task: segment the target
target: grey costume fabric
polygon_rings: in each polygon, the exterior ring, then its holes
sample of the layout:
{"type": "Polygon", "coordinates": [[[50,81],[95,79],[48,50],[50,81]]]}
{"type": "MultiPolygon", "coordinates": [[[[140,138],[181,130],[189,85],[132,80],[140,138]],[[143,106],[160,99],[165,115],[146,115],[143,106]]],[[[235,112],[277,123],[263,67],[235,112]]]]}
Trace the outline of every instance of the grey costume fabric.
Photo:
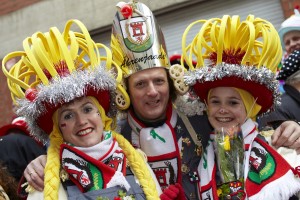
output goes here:
{"type": "Polygon", "coordinates": [[[269,125],[273,127],[273,128],[277,128],[275,127],[282,122],[287,120],[291,120],[295,121],[299,123],[300,121],[300,92],[298,91],[293,87],[288,85],[283,85],[285,92],[282,96],[281,99],[281,105],[277,107],[276,107],[274,111],[267,115],[262,117],[260,121],[260,127],[265,127],[263,126],[269,125]]]}
{"type": "MultiPolygon", "coordinates": [[[[267,125],[271,126],[275,128],[283,122],[287,120],[291,120],[295,121],[299,123],[300,121],[300,93],[297,89],[290,85],[283,85],[285,92],[281,97],[281,105],[277,106],[274,111],[260,118],[260,129],[267,125]]],[[[283,61],[283,65],[279,72],[277,79],[280,80],[286,80],[292,75],[296,73],[300,70],[300,51],[295,50],[283,61]]]]}
{"type": "MultiPolygon", "coordinates": [[[[97,197],[104,197],[112,200],[115,198],[113,197],[118,197],[118,191],[122,190],[125,191],[119,186],[117,186],[105,189],[100,190],[96,190],[84,193],[81,192],[76,185],[66,186],[67,189],[68,199],[77,200],[93,200],[97,199],[97,197]]],[[[128,175],[130,176],[126,176],[126,180],[127,180],[131,187],[129,191],[126,192],[127,195],[133,194],[135,199],[136,200],[145,200],[146,198],[141,187],[137,184],[135,180],[133,175],[128,175]]]]}

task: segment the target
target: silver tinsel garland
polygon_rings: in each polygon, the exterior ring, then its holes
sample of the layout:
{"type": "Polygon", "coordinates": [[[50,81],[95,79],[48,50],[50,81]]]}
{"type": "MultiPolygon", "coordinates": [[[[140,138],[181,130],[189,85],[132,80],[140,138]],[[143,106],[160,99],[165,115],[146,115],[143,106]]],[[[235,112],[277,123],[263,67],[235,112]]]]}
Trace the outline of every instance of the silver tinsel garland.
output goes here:
{"type": "Polygon", "coordinates": [[[116,115],[117,111],[115,101],[115,97],[116,83],[112,73],[105,71],[100,65],[94,69],[88,69],[81,71],[76,71],[65,77],[56,77],[51,80],[47,86],[42,84],[38,85],[37,90],[38,92],[36,98],[32,102],[25,98],[17,100],[18,107],[17,114],[24,117],[28,125],[31,134],[37,139],[45,144],[48,140],[48,135],[37,125],[36,121],[42,114],[46,112],[46,108],[44,104],[46,102],[54,107],[62,103],[69,102],[74,99],[80,97],[84,96],[86,93],[87,86],[96,91],[103,90],[108,90],[110,93],[110,108],[108,116],[112,117],[116,115]]]}
{"type": "Polygon", "coordinates": [[[241,78],[246,81],[252,81],[259,84],[264,86],[273,93],[273,107],[267,111],[272,110],[274,106],[280,104],[280,99],[279,84],[275,76],[276,76],[272,71],[265,67],[258,68],[254,66],[246,66],[234,64],[221,63],[221,64],[214,66],[208,66],[192,71],[188,71],[184,76],[184,81],[186,85],[192,86],[196,84],[196,82],[202,83],[210,81],[213,81],[221,79],[225,77],[233,77],[233,76],[241,78]]]}
{"type": "Polygon", "coordinates": [[[195,94],[194,94],[193,90],[190,90],[189,92],[183,95],[178,95],[174,103],[175,107],[176,105],[177,110],[181,112],[189,117],[197,115],[204,115],[202,114],[206,111],[206,107],[204,103],[200,101],[200,98],[195,94]]]}

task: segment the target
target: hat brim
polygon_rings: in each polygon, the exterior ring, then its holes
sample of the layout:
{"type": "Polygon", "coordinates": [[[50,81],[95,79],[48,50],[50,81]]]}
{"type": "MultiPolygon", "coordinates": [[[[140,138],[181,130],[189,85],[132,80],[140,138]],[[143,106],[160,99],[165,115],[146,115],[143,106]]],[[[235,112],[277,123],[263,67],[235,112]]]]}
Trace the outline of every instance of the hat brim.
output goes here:
{"type": "Polygon", "coordinates": [[[7,124],[9,125],[5,125],[0,128],[0,136],[4,136],[10,134],[10,132],[9,131],[14,129],[22,131],[23,133],[29,136],[30,135],[28,129],[27,131],[27,127],[22,126],[13,124],[7,124]]]}
{"type": "Polygon", "coordinates": [[[259,113],[260,114],[268,111],[269,108],[272,107],[273,103],[273,92],[271,91],[263,85],[252,81],[247,81],[241,78],[234,76],[230,77],[223,77],[222,79],[218,79],[213,81],[207,81],[202,83],[198,82],[196,82],[194,86],[193,85],[194,90],[199,97],[203,100],[207,100],[207,98],[209,90],[218,87],[234,87],[242,89],[249,92],[256,100],[257,98],[257,103],[262,107],[259,113]]]}

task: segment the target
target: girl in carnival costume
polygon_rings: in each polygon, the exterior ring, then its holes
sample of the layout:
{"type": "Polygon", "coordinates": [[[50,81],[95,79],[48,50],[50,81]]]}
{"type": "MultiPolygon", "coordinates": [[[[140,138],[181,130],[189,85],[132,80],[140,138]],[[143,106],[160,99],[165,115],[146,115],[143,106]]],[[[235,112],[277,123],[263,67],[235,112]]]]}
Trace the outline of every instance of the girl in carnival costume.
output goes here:
{"type": "Polygon", "coordinates": [[[120,84],[121,70],[112,60],[111,51],[105,46],[92,40],[85,26],[79,20],[71,20],[66,23],[64,30],[61,34],[56,27],[52,27],[49,32],[45,33],[38,32],[27,38],[23,42],[24,51],[10,53],[3,59],[2,68],[7,78],[12,98],[18,108],[17,113],[25,118],[31,132],[34,136],[44,142],[50,140],[45,171],[44,193],[30,190],[31,186],[27,186],[27,191],[31,191],[27,199],[71,199],[78,198],[83,199],[87,198],[112,199],[158,199],[161,192],[155,178],[141,153],[135,150],[128,141],[114,131],[115,123],[115,117],[117,109],[115,101],[117,92],[123,94],[125,101],[129,100],[120,84]],[[15,57],[21,58],[8,72],[5,66],[6,62],[15,57]],[[81,32],[71,31],[72,24],[77,24],[81,32]],[[101,55],[99,49],[106,51],[106,56],[101,55]]]}
{"type": "Polygon", "coordinates": [[[192,87],[195,93],[207,104],[209,121],[214,128],[226,130],[222,143],[218,143],[216,134],[212,133],[211,138],[198,167],[201,179],[199,193],[202,199],[287,199],[300,190],[299,172],[292,167],[271,147],[265,141],[258,131],[256,120],[257,115],[265,113],[275,104],[279,101],[278,82],[275,77],[276,68],[281,59],[282,51],[278,35],[272,24],[265,20],[249,15],[246,20],[241,22],[239,16],[231,16],[226,15],[221,18],[216,18],[196,21],[189,25],[185,31],[182,40],[182,48],[183,54],[181,62],[185,62],[189,67],[189,71],[179,78],[183,78],[186,84],[192,87]],[[190,44],[185,44],[189,31],[199,24],[203,25],[190,44]],[[238,125],[241,130],[232,137],[228,137],[233,127],[238,125]],[[228,174],[233,175],[236,179],[226,179],[228,174]],[[237,177],[237,171],[241,171],[242,165],[242,176],[237,177]],[[234,148],[237,155],[231,154],[234,148]],[[221,146],[222,150],[213,144],[221,146]]]}

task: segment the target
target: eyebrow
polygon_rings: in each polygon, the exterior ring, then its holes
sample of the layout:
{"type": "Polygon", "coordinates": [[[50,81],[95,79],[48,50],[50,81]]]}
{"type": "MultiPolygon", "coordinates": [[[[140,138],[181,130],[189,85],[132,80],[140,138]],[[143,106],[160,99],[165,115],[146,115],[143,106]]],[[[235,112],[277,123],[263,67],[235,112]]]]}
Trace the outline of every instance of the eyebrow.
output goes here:
{"type": "MultiPolygon", "coordinates": [[[[62,113],[67,112],[72,110],[74,109],[70,109],[69,106],[72,104],[74,104],[74,102],[71,102],[66,105],[64,106],[67,108],[62,109],[60,113],[60,114],[64,114],[62,113]]],[[[93,102],[89,102],[89,101],[85,103],[78,108],[81,108],[87,105],[88,104],[94,105],[91,103],[93,102]]]]}
{"type": "MultiPolygon", "coordinates": [[[[228,96],[230,97],[225,97],[231,99],[238,100],[243,101],[241,100],[243,99],[232,96],[228,96]]],[[[218,96],[210,96],[209,100],[210,99],[217,98],[221,98],[218,96]]]]}

